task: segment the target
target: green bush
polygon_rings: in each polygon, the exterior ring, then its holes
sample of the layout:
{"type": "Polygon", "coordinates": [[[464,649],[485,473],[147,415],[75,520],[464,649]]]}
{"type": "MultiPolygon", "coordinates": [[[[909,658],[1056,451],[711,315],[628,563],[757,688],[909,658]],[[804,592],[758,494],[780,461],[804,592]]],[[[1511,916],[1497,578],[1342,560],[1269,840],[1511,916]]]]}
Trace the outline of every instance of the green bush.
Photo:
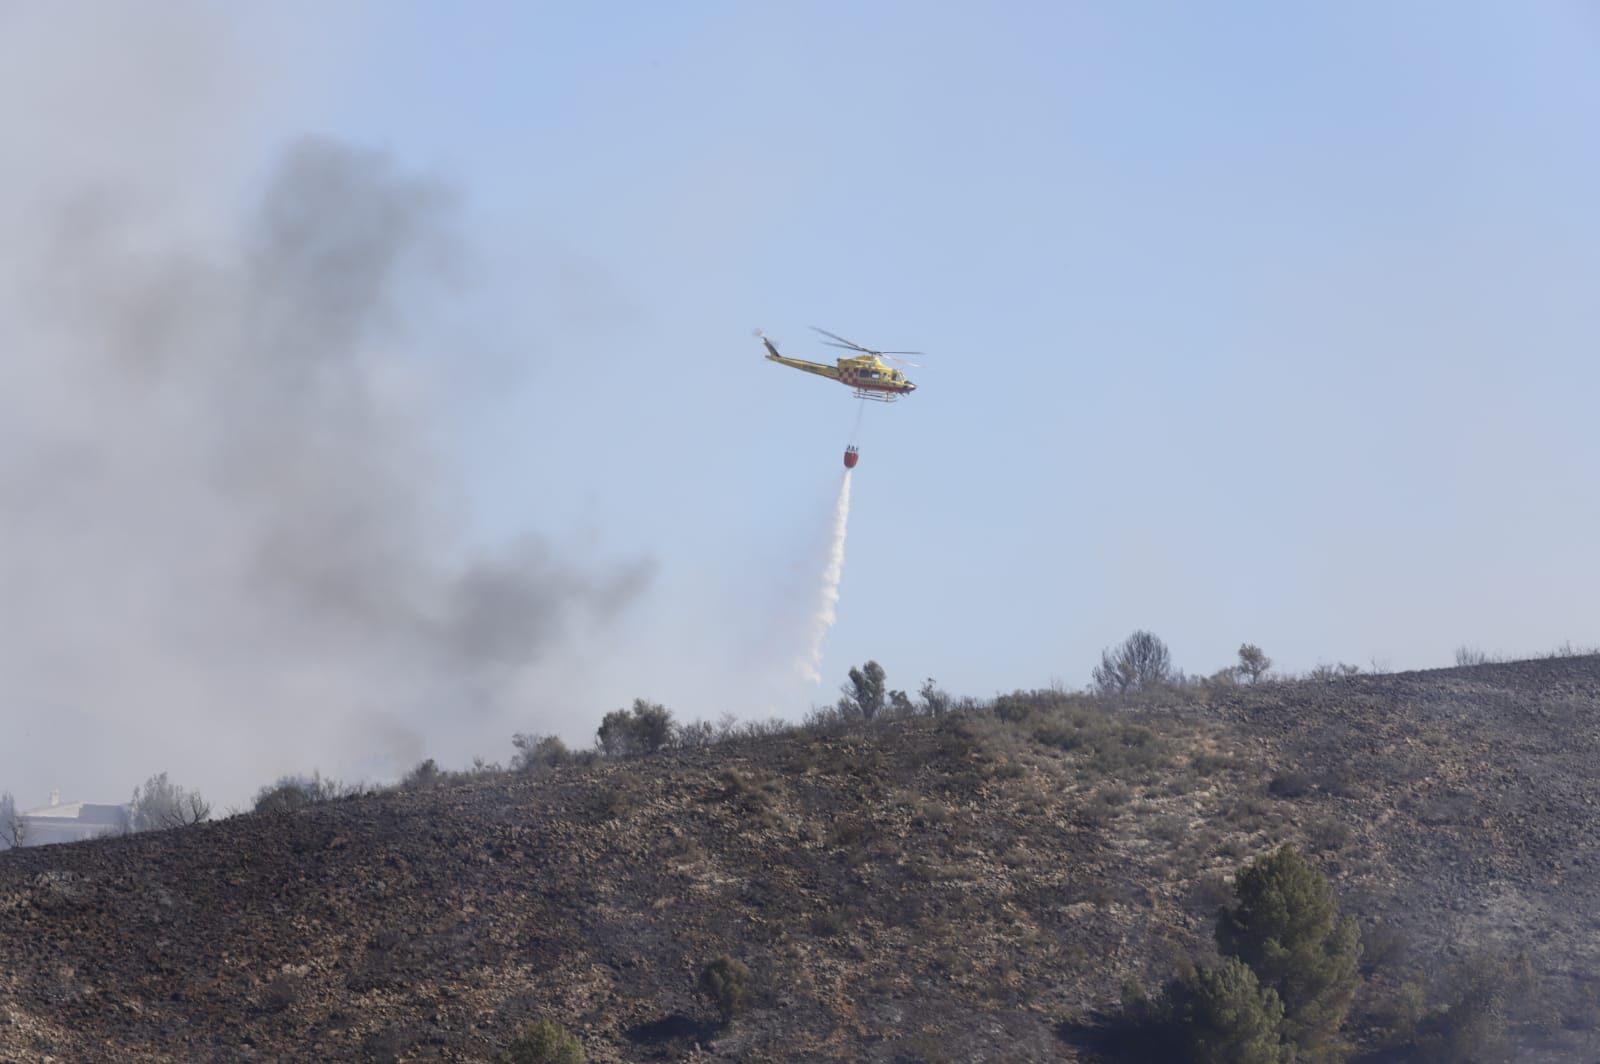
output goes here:
{"type": "Polygon", "coordinates": [[[1193,1064],[1288,1064],[1295,1059],[1295,1047],[1285,1043],[1284,1008],[1275,991],[1261,986],[1254,973],[1236,958],[1228,958],[1217,969],[1186,968],[1182,975],[1168,983],[1159,997],[1151,998],[1136,979],[1123,983],[1120,1008],[1115,1012],[1108,1027],[1105,1047],[1115,1060],[1189,1062],[1193,1064]]]}
{"type": "Polygon", "coordinates": [[[1422,985],[1414,981],[1406,981],[1391,989],[1387,989],[1370,1016],[1378,1029],[1380,1039],[1386,1045],[1395,1047],[1412,1046],[1416,1040],[1420,1024],[1426,1015],[1426,994],[1422,985]]]}
{"type": "Polygon", "coordinates": [[[1289,1064],[1295,1060],[1295,1047],[1284,1044],[1284,1006],[1274,990],[1262,986],[1252,970],[1236,958],[1229,957],[1217,968],[1194,970],[1178,981],[1172,992],[1172,1017],[1178,1026],[1185,1059],[1196,1064],[1289,1064]]]}
{"type": "Polygon", "coordinates": [[[731,1022],[735,1015],[742,1010],[748,999],[750,974],[748,968],[739,961],[728,956],[721,956],[708,963],[701,972],[696,988],[717,1010],[724,1024],[731,1022]]]}
{"type": "Polygon", "coordinates": [[[1324,876],[1289,845],[1249,863],[1238,872],[1235,884],[1236,905],[1221,912],[1216,934],[1220,952],[1248,964],[1264,987],[1274,990],[1283,1003],[1287,1036],[1300,1049],[1300,1059],[1315,1062],[1344,1059],[1337,1037],[1359,984],[1360,940],[1354,918],[1340,919],[1331,887],[1324,876]]]}
{"type": "Polygon", "coordinates": [[[585,1064],[587,1058],[580,1040],[556,1022],[549,1020],[539,1020],[530,1024],[518,1038],[512,1042],[502,1059],[509,1064],[585,1064]]]}

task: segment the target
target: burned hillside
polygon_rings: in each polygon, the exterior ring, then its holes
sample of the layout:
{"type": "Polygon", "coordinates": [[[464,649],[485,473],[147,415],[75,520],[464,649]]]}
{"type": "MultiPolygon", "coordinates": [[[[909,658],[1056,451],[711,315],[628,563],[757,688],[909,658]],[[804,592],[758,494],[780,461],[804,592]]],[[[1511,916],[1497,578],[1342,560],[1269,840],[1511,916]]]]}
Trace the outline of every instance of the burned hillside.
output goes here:
{"type": "Polygon", "coordinates": [[[1386,676],[1177,689],[1120,700],[1031,692],[977,710],[868,725],[835,726],[640,757],[476,777],[130,837],[0,853],[0,1058],[494,1060],[530,1020],[551,1019],[579,1038],[589,1060],[1089,1060],[1106,1051],[1096,1027],[1130,978],[1157,984],[1190,959],[1215,959],[1212,926],[1243,861],[1293,842],[1321,868],[1363,931],[1365,984],[1344,1032],[1357,1056],[1397,1051],[1387,1004],[1406,986],[1437,996],[1439,972],[1478,953],[1524,960],[1535,988],[1506,1019],[1520,1059],[1578,1060],[1595,1049],[1596,874],[1600,658],[1572,658],[1386,676]],[[748,997],[730,1024],[695,989],[706,963],[725,955],[748,969],[748,997]]]}

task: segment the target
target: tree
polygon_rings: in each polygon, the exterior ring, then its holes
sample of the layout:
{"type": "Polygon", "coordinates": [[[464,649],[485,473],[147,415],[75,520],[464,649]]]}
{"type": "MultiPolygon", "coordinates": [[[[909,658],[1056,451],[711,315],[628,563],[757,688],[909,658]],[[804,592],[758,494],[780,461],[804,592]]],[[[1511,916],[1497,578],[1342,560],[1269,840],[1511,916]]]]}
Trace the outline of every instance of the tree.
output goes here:
{"type": "Polygon", "coordinates": [[[642,699],[636,699],[632,707],[635,735],[641,753],[652,754],[666,747],[671,742],[673,726],[672,714],[665,706],[642,699]]]}
{"type": "Polygon", "coordinates": [[[1197,1064],[1289,1064],[1295,1060],[1294,1047],[1283,1043],[1284,1007],[1275,990],[1262,987],[1255,973],[1237,958],[1229,957],[1217,968],[1193,970],[1177,981],[1171,992],[1171,1015],[1178,1027],[1186,1059],[1197,1064]]]}
{"type": "Polygon", "coordinates": [[[133,831],[162,830],[196,824],[209,818],[211,808],[198,791],[191,791],[171,782],[164,770],[134,789],[128,813],[128,827],[133,831]]]}
{"type": "Polygon", "coordinates": [[[708,963],[702,970],[697,985],[699,992],[709,1000],[718,1011],[724,1024],[728,1024],[743,1007],[748,997],[749,969],[735,958],[723,955],[708,963]]]}
{"type": "Polygon", "coordinates": [[[936,682],[932,677],[925,679],[919,690],[918,712],[927,716],[940,716],[949,711],[953,702],[950,694],[937,686],[936,682]]]}
{"type": "Polygon", "coordinates": [[[21,817],[16,808],[14,798],[10,792],[2,792],[0,796],[0,850],[24,846],[26,836],[26,823],[21,817]]]}
{"type": "Polygon", "coordinates": [[[1336,1039],[1359,983],[1360,941],[1354,918],[1340,919],[1332,889],[1325,877],[1292,847],[1287,845],[1240,868],[1235,882],[1236,905],[1221,911],[1216,936],[1220,952],[1249,964],[1263,986],[1276,992],[1283,1004],[1287,1037],[1299,1047],[1301,1059],[1315,1062],[1343,1059],[1336,1039]]]}
{"type": "Polygon", "coordinates": [[[885,670],[876,661],[869,660],[860,668],[851,668],[848,673],[849,682],[841,687],[843,697],[837,705],[842,716],[871,720],[877,718],[884,708],[886,699],[885,670]]]}
{"type": "Polygon", "coordinates": [[[1258,646],[1251,644],[1242,644],[1238,651],[1239,663],[1237,668],[1240,675],[1247,677],[1251,683],[1257,683],[1270,669],[1272,662],[1258,646]]]}
{"type": "Polygon", "coordinates": [[[546,1019],[532,1022],[510,1046],[503,1059],[512,1064],[584,1064],[587,1059],[580,1040],[556,1022],[546,1019]]]}
{"type": "Polygon", "coordinates": [[[1104,650],[1101,663],[1092,671],[1093,687],[1101,694],[1118,694],[1147,689],[1165,684],[1173,677],[1169,650],[1158,637],[1148,631],[1138,630],[1117,647],[1104,650]]]}

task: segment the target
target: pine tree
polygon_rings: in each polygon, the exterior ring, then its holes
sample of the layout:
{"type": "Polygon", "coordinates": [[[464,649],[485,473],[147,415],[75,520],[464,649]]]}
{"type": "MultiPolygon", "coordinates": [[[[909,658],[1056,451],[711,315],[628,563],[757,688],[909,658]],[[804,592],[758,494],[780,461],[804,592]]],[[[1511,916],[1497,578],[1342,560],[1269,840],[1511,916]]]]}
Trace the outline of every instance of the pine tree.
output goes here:
{"type": "Polygon", "coordinates": [[[1287,1036],[1300,1049],[1300,1060],[1318,1062],[1343,1060],[1344,1050],[1337,1037],[1359,983],[1360,942],[1354,918],[1340,919],[1331,887],[1324,876],[1288,845],[1241,868],[1236,880],[1237,905],[1221,912],[1216,934],[1219,948],[1225,956],[1236,957],[1252,969],[1263,987],[1276,991],[1283,1004],[1287,1036]]]}

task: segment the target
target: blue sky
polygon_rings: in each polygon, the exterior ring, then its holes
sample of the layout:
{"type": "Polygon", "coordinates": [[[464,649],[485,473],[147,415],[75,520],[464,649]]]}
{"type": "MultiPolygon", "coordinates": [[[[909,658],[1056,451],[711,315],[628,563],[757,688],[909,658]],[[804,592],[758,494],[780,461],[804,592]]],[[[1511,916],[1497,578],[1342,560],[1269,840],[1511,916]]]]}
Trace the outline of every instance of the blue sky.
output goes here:
{"type": "Polygon", "coordinates": [[[878,5],[599,7],[552,14],[517,5],[465,22],[441,11],[395,14],[368,28],[323,103],[329,129],[439,169],[460,185],[494,255],[573,270],[579,304],[496,266],[480,298],[544,311],[514,316],[530,342],[522,384],[464,435],[485,522],[594,523],[613,547],[656,552],[674,595],[733,571],[763,595],[762,566],[779,566],[818,513],[854,412],[843,392],[758,362],[749,328],[763,325],[797,355],[817,351],[804,325],[930,352],[913,400],[869,413],[838,629],[829,642],[829,673],[876,655],[902,680],[931,673],[966,691],[1082,679],[1098,650],[1140,625],[1157,630],[1191,671],[1218,668],[1242,639],[1260,642],[1292,669],[1334,659],[1416,666],[1444,663],[1459,643],[1523,653],[1594,637],[1589,549],[1593,521],[1595,300],[1599,18],[1592,7],[1549,5],[878,5]],[[550,437],[585,441],[585,461],[545,468],[550,437]]]}
{"type": "Polygon", "coordinates": [[[1457,645],[1517,655],[1598,642],[1594,417],[1600,269],[1600,8],[1575,4],[507,4],[387,4],[176,8],[133,34],[123,18],[0,8],[18,58],[40,56],[10,92],[38,188],[119,177],[174,191],[173,221],[222,231],[248,211],[285,145],[308,133],[385,152],[397,168],[453,187],[461,242],[445,278],[409,294],[394,332],[430,382],[430,431],[468,539],[490,545],[532,530],[587,559],[653,561],[650,588],[613,627],[585,635],[548,698],[521,712],[521,727],[584,739],[602,712],[638,694],[665,700],[685,716],[798,714],[868,656],[908,688],[929,675],[961,694],[1085,681],[1101,649],[1143,626],[1164,637],[1183,669],[1209,674],[1251,640],[1290,670],[1338,660],[1405,668],[1448,664],[1457,645]],[[762,327],[795,356],[823,356],[808,323],[875,345],[927,351],[915,397],[865,414],[840,612],[817,689],[769,682],[814,594],[823,535],[856,407],[844,389],[763,362],[751,329],[762,327]]]}

